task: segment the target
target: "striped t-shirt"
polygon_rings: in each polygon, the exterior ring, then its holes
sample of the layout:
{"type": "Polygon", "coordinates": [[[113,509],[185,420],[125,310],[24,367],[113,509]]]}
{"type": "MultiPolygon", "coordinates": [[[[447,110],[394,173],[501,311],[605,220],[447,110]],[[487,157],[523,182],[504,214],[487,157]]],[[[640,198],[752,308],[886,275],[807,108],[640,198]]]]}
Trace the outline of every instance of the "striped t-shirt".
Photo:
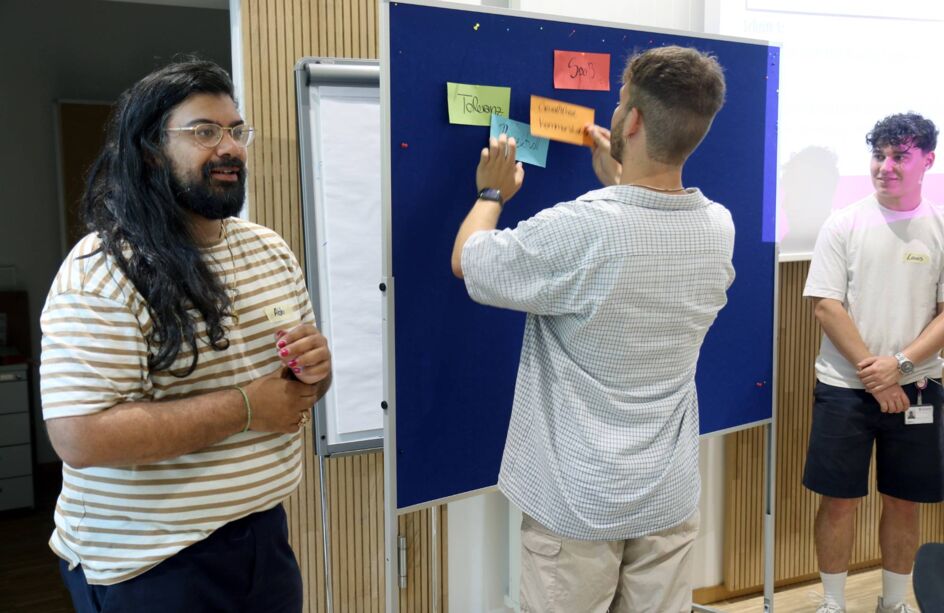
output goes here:
{"type": "MultiPolygon", "coordinates": [[[[315,321],[301,271],[287,244],[272,230],[234,217],[224,221],[223,239],[201,250],[206,262],[230,293],[235,317],[225,319],[229,348],[217,352],[209,346],[203,319],[196,315],[199,361],[193,374],[181,379],[169,373],[185,369],[191,362],[191,350],[185,344],[169,371],[148,371],[148,337],[152,324],[144,299],[111,258],[99,250],[99,237],[90,234],[80,241],[64,261],[51,288],[41,317],[42,339],[41,385],[44,420],[91,414],[128,402],[167,400],[244,385],[281,367],[275,349],[275,332],[315,321]]],[[[56,528],[50,540],[51,549],[72,566],[81,564],[89,583],[109,585],[135,577],[231,521],[273,507],[294,491],[301,476],[301,434],[290,435],[250,431],[229,437],[208,448],[173,459],[143,466],[74,468],[63,464],[63,487],[55,511],[56,528]]]]}

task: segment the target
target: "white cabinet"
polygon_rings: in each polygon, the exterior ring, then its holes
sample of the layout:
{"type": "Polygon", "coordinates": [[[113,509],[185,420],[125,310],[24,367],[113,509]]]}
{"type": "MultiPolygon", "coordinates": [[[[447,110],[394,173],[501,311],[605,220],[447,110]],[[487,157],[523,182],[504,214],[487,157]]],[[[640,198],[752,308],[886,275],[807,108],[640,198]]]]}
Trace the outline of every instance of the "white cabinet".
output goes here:
{"type": "Polygon", "coordinates": [[[27,364],[0,366],[0,510],[34,506],[32,448],[32,441],[30,425],[29,396],[27,364]]]}

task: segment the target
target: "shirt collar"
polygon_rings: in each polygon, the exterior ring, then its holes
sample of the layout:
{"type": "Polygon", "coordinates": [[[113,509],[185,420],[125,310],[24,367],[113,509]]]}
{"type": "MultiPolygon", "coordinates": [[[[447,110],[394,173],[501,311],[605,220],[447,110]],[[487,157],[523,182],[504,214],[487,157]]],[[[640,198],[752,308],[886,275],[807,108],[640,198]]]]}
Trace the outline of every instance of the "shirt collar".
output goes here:
{"type": "Polygon", "coordinates": [[[706,206],[709,202],[698,188],[687,188],[686,192],[674,193],[662,193],[641,187],[624,185],[613,185],[589,192],[579,197],[577,201],[590,201],[603,200],[648,208],[670,210],[690,210],[706,206]]]}

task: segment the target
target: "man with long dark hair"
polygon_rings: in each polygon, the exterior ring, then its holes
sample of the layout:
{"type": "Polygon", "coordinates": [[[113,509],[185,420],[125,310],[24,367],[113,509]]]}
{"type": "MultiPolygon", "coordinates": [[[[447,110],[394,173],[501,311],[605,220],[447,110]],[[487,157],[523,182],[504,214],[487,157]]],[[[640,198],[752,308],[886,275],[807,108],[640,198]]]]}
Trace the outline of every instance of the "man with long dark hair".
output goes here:
{"type": "Polygon", "coordinates": [[[89,234],[78,243],[61,266],[42,313],[42,401],[50,440],[63,461],[63,487],[55,512],[56,527],[50,541],[78,611],[301,611],[302,578],[289,543],[282,501],[295,490],[302,472],[302,430],[313,406],[331,384],[331,360],[326,340],[318,331],[300,269],[289,247],[273,231],[237,218],[245,195],[246,151],[254,133],[238,113],[231,79],[217,64],[189,60],[167,66],[145,77],[122,95],[108,129],[107,144],[91,170],[83,204],[89,234]]]}

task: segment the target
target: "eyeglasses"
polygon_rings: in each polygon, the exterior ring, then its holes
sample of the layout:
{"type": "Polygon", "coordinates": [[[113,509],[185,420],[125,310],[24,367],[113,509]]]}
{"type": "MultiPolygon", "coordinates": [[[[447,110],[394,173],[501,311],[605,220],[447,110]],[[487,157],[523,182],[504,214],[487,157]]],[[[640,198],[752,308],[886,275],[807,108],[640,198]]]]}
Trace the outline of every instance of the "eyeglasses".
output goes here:
{"type": "Polygon", "coordinates": [[[228,132],[233,140],[242,147],[248,147],[254,137],[254,128],[244,124],[230,127],[226,127],[211,123],[204,123],[186,127],[166,128],[167,132],[190,132],[196,143],[205,148],[212,149],[217,147],[222,140],[224,132],[228,132]]]}

